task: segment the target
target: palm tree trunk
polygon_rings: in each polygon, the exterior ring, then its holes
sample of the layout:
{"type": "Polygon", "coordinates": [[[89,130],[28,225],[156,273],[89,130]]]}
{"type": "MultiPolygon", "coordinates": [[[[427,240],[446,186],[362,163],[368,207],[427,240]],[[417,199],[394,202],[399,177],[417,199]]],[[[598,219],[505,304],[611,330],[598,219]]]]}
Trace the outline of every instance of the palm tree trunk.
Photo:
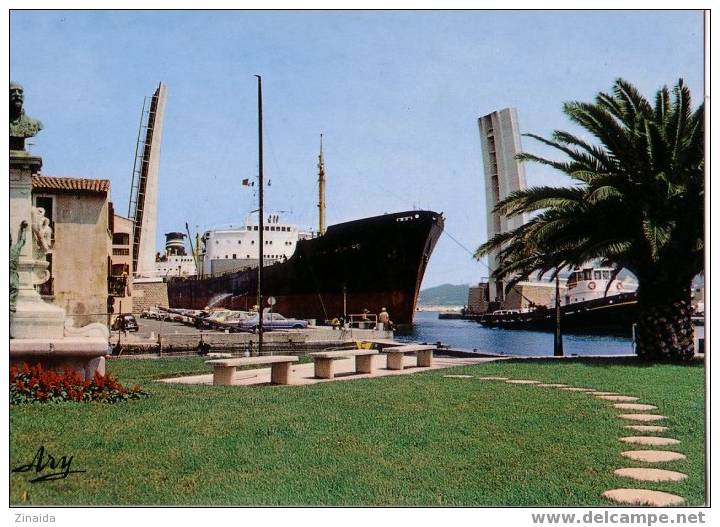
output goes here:
{"type": "Polygon", "coordinates": [[[640,358],[648,360],[662,360],[685,361],[690,360],[694,355],[694,329],[691,318],[692,312],[690,287],[678,287],[677,285],[653,283],[649,286],[641,287],[638,291],[639,312],[635,336],[636,340],[636,353],[640,358]]]}

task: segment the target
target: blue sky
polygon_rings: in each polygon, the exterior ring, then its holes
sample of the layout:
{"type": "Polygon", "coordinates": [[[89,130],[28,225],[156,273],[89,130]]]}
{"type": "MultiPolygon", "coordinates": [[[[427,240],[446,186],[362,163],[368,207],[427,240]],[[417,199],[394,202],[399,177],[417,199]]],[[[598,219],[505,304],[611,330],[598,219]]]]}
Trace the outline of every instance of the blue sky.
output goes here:
{"type": "MultiPolygon", "coordinates": [[[[703,54],[702,12],[696,11],[424,11],[144,12],[16,11],[11,14],[11,78],[25,85],[27,114],[42,120],[45,128],[29,148],[43,157],[45,175],[110,178],[116,211],[127,214],[135,143],[143,99],[162,81],[169,87],[161,157],[158,244],[162,246],[165,232],[184,229],[185,222],[200,229],[244,221],[247,212],[256,208],[256,198],[240,180],[257,176],[256,74],[264,75],[265,173],[272,183],[266,194],[266,208],[283,212],[285,220],[316,227],[316,166],[320,131],[325,134],[328,224],[415,207],[445,212],[447,232],[471,251],[486,239],[484,187],[477,117],[507,106],[517,107],[521,131],[547,136],[555,129],[572,129],[560,110],[564,100],[590,101],[598,91],[608,91],[616,77],[626,78],[651,98],[659,87],[683,77],[698,103],[702,94],[703,54]]],[[[423,286],[477,282],[488,271],[448,236],[442,237],[430,262],[423,286]]],[[[568,180],[544,167],[526,165],[528,184],[565,184],[568,180]]],[[[522,147],[531,153],[552,154],[526,137],[522,147]]]]}

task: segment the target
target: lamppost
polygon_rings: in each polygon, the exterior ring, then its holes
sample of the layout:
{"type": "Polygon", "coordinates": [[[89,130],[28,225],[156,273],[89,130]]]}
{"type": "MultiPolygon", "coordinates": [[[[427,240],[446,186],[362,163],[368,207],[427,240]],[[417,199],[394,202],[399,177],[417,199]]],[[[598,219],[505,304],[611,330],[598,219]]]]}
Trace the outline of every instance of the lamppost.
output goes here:
{"type": "Polygon", "coordinates": [[[560,269],[558,269],[556,276],[555,299],[555,323],[554,346],[554,356],[559,357],[564,356],[561,327],[560,291],[559,273],[560,269]]]}

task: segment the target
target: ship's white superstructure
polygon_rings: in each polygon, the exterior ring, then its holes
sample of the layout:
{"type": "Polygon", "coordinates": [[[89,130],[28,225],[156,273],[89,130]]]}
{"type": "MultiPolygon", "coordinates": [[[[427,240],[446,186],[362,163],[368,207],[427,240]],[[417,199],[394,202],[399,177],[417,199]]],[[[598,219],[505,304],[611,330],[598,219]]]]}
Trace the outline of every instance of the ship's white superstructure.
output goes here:
{"type": "MultiPolygon", "coordinates": [[[[205,231],[202,237],[203,248],[201,253],[202,261],[202,274],[216,274],[244,268],[257,266],[259,259],[258,232],[259,225],[248,221],[243,225],[218,228],[205,231]]],[[[290,258],[294,254],[298,240],[310,238],[314,236],[312,232],[300,228],[296,225],[281,222],[279,215],[272,215],[267,218],[264,227],[264,247],[263,251],[264,263],[270,264],[290,258]]]]}
{"type": "Polygon", "coordinates": [[[164,278],[176,276],[192,276],[197,274],[195,263],[192,256],[184,255],[173,255],[161,257],[155,261],[155,265],[154,276],[164,278]]]}
{"type": "Polygon", "coordinates": [[[621,280],[615,279],[611,280],[613,269],[606,267],[599,267],[586,266],[574,269],[566,281],[566,289],[561,298],[561,303],[563,305],[592,300],[623,293],[628,293],[636,291],[637,287],[637,283],[628,279],[621,280]]]}
{"type": "Polygon", "coordinates": [[[197,275],[197,271],[194,256],[186,251],[184,240],[186,236],[180,232],[171,232],[165,234],[166,238],[165,250],[164,254],[156,253],[152,277],[166,279],[170,277],[197,275]]]}

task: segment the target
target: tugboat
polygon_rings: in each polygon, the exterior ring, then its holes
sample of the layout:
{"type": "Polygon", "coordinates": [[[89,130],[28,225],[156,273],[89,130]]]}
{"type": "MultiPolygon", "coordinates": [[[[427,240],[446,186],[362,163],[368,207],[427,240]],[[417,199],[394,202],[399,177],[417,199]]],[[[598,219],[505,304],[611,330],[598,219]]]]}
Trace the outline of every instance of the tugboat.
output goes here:
{"type": "MultiPolygon", "coordinates": [[[[631,336],[633,324],[637,317],[637,284],[628,280],[611,280],[613,269],[604,267],[583,266],[572,271],[566,282],[566,292],[561,298],[562,331],[584,333],[608,333],[631,336]]],[[[515,329],[553,331],[555,327],[555,309],[545,306],[536,306],[519,310],[499,310],[484,314],[479,321],[483,326],[515,329]]],[[[551,306],[555,303],[554,297],[551,306]]]]}

